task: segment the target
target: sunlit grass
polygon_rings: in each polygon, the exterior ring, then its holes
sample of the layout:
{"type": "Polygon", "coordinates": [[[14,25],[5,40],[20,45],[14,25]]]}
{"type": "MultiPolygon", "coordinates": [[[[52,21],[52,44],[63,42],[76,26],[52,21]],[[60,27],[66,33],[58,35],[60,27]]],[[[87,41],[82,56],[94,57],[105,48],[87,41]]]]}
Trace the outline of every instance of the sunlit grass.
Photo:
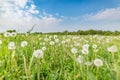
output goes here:
{"type": "Polygon", "coordinates": [[[119,45],[120,40],[120,36],[100,36],[96,35],[92,36],[85,36],[77,35],[79,36],[63,35],[37,35],[29,34],[31,35],[18,34],[18,35],[14,37],[15,36],[5,37],[4,35],[0,35],[0,39],[2,42],[0,45],[0,80],[119,80],[120,78],[120,71],[119,73],[120,67],[120,43],[119,45]],[[14,42],[16,48],[11,50],[12,49],[9,49],[8,45],[10,42],[14,42]],[[101,63],[95,64],[94,59],[98,59],[102,61],[104,63],[101,63]],[[43,51],[43,55],[41,57],[41,53],[42,52],[38,51],[39,54],[37,54],[33,55],[35,51],[40,50],[41,50],[43,51]],[[21,46],[21,43],[24,41],[28,42],[26,46],[21,46]],[[107,50],[112,46],[115,46],[112,50],[111,52],[107,50]],[[87,48],[83,45],[88,45],[88,47],[87,48]],[[87,49],[88,53],[86,51],[87,49]]]}

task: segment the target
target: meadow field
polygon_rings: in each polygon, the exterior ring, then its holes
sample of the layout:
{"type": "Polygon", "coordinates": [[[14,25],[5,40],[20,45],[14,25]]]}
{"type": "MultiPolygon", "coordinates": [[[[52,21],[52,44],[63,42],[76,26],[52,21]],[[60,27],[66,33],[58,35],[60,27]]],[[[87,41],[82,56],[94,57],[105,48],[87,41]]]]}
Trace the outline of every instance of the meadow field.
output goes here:
{"type": "Polygon", "coordinates": [[[0,35],[0,80],[120,80],[120,36],[111,36],[91,35],[59,35],[39,34],[25,34],[9,33],[5,33],[0,35]]]}

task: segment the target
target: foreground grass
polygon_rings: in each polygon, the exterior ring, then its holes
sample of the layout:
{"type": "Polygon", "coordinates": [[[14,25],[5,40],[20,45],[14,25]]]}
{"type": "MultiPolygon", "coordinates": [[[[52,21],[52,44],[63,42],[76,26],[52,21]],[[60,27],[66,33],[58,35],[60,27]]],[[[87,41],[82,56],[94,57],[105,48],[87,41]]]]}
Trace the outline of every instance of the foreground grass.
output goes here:
{"type": "Polygon", "coordinates": [[[120,51],[120,36],[77,36],[63,35],[65,36],[60,35],[56,36],[57,35],[30,35],[26,36],[24,35],[18,35],[15,37],[5,37],[2,35],[0,35],[0,40],[2,40],[2,44],[0,46],[0,80],[119,80],[120,78],[120,51]],[[41,48],[46,47],[46,49],[42,58],[37,58],[33,56],[33,52],[38,49],[43,49],[41,48]],[[84,44],[89,44],[89,53],[84,55],[81,51],[84,44]],[[103,65],[99,67],[95,66],[93,62],[97,57],[103,61],[103,65]],[[8,43],[12,41],[15,42],[16,48],[15,50],[9,50],[8,47],[8,43]],[[117,52],[112,53],[107,50],[107,48],[113,45],[114,45],[117,47],[117,52]],[[83,58],[83,60],[80,64],[77,60],[77,58],[80,54],[83,58]],[[27,41],[28,45],[24,47],[21,47],[21,42],[23,41],[27,41]],[[94,50],[91,46],[96,43],[98,51],[94,52],[94,50]],[[71,51],[72,47],[77,49],[77,53],[73,54],[71,51]],[[86,62],[90,62],[93,64],[89,65],[85,65],[86,62]],[[56,43],[52,45],[50,43],[52,40],[56,43]],[[55,42],[55,38],[59,39],[59,41],[55,42]],[[50,40],[46,40],[46,38],[48,39],[50,40]]]}

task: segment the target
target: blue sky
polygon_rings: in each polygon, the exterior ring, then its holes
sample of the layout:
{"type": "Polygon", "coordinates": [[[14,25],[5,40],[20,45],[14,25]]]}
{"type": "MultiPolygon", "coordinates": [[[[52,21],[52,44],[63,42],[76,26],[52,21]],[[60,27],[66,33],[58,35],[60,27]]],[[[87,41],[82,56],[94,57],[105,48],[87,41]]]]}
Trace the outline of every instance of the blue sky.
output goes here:
{"type": "Polygon", "coordinates": [[[9,29],[14,29],[20,32],[25,32],[28,30],[35,24],[35,28],[34,28],[33,32],[54,32],[67,30],[70,31],[76,31],[80,29],[85,30],[91,29],[102,30],[120,30],[120,0],[4,0],[0,0],[0,32],[4,32],[9,29]]]}
{"type": "Polygon", "coordinates": [[[43,9],[49,13],[53,14],[55,13],[59,13],[61,15],[69,17],[74,17],[83,15],[88,14],[95,13],[99,11],[107,8],[111,8],[118,7],[120,4],[120,0],[34,0],[35,4],[37,5],[38,9],[41,9],[39,10],[43,9]]]}

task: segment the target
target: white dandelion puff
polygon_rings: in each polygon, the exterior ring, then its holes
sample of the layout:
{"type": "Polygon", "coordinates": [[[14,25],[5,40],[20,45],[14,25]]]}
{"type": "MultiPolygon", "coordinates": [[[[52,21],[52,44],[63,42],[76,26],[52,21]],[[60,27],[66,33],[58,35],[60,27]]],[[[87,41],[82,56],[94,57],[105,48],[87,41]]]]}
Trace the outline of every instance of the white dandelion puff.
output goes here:
{"type": "Polygon", "coordinates": [[[40,50],[36,50],[33,52],[33,56],[37,58],[42,58],[44,54],[42,50],[38,49],[40,50]]]}
{"type": "Polygon", "coordinates": [[[6,37],[8,37],[12,35],[8,32],[5,32],[4,35],[6,37]]]}
{"type": "Polygon", "coordinates": [[[9,42],[8,47],[8,49],[12,50],[16,49],[15,43],[13,42],[9,42]]]}
{"type": "Polygon", "coordinates": [[[94,65],[98,67],[102,66],[103,65],[103,61],[100,59],[95,59],[94,61],[94,65]]]}
{"type": "Polygon", "coordinates": [[[86,44],[81,47],[84,49],[89,49],[89,44],[86,44]]]}
{"type": "Polygon", "coordinates": [[[77,49],[76,48],[72,48],[71,51],[74,55],[75,54],[77,53],[77,49]]]}
{"type": "Polygon", "coordinates": [[[11,33],[10,34],[11,37],[16,37],[17,35],[17,33],[15,32],[13,32],[11,33]]]}
{"type": "Polygon", "coordinates": [[[89,50],[87,49],[82,49],[82,54],[89,54],[89,50]]]}
{"type": "Polygon", "coordinates": [[[45,45],[43,48],[42,46],[42,50],[45,51],[46,49],[45,45]]]}
{"type": "Polygon", "coordinates": [[[110,52],[114,52],[112,53],[117,52],[117,47],[115,46],[110,46],[112,47],[108,47],[107,50],[110,52]]]}
{"type": "Polygon", "coordinates": [[[97,47],[96,43],[95,45],[94,43],[92,46],[93,49],[96,49],[97,47]]]}
{"type": "Polygon", "coordinates": [[[28,45],[28,42],[26,41],[22,41],[21,43],[21,47],[24,47],[28,45]]]}
{"type": "Polygon", "coordinates": [[[56,43],[54,41],[50,41],[50,45],[54,45],[56,43]]]}

